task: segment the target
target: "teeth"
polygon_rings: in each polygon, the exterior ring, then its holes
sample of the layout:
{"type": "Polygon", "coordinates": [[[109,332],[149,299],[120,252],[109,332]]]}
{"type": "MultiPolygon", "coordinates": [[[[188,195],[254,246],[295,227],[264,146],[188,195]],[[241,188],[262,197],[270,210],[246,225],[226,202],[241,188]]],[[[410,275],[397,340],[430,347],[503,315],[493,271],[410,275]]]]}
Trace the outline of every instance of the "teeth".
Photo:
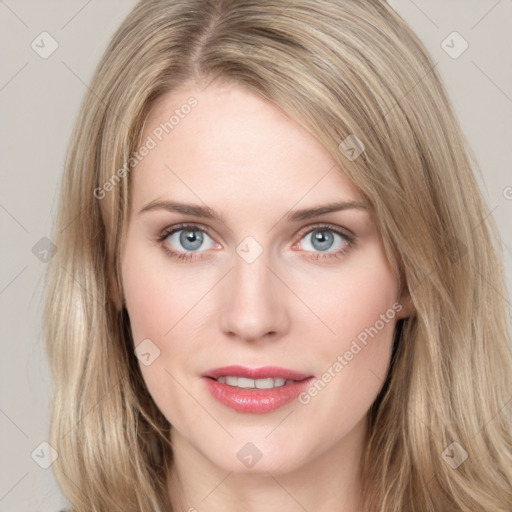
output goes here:
{"type": "Polygon", "coordinates": [[[280,378],[275,378],[253,379],[243,377],[227,376],[223,376],[216,379],[219,383],[224,383],[228,385],[243,388],[271,389],[275,387],[280,387],[295,382],[292,380],[287,380],[280,378]]]}

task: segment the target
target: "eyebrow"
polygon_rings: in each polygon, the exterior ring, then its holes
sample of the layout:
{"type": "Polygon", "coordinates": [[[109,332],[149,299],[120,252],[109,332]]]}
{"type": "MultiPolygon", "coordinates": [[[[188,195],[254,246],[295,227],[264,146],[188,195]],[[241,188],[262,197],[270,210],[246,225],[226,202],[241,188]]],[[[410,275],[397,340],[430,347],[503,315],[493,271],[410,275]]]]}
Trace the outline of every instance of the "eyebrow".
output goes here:
{"type": "MultiPolygon", "coordinates": [[[[204,206],[165,200],[154,200],[147,204],[139,211],[139,215],[145,212],[156,210],[164,210],[179,213],[186,215],[200,217],[220,222],[225,224],[225,220],[222,214],[216,212],[208,206],[204,206]]],[[[341,202],[334,202],[323,205],[290,211],[286,216],[286,220],[291,222],[304,220],[325,214],[350,209],[356,209],[369,210],[368,205],[362,202],[354,201],[343,201],[341,202]]]]}

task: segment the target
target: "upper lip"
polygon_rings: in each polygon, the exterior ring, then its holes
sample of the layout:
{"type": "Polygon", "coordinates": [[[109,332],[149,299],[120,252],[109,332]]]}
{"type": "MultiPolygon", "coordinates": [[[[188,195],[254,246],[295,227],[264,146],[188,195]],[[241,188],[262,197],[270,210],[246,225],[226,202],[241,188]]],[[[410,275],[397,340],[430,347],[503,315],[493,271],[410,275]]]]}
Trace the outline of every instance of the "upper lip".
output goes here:
{"type": "Polygon", "coordinates": [[[313,376],[304,373],[289,369],[273,366],[269,366],[253,368],[237,365],[232,365],[209,370],[201,374],[204,377],[210,377],[216,379],[222,376],[230,376],[243,377],[252,379],[275,378],[282,378],[288,380],[294,380],[299,381],[313,376]]]}

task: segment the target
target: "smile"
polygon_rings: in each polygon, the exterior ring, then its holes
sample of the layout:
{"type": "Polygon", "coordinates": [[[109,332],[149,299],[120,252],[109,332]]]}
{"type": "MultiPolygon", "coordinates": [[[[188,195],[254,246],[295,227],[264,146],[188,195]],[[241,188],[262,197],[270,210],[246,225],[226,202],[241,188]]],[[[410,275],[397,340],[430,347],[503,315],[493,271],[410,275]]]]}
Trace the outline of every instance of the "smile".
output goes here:
{"type": "Polygon", "coordinates": [[[270,389],[294,383],[296,380],[278,378],[251,379],[246,377],[226,376],[222,376],[215,379],[219,382],[235,387],[248,389],[252,388],[263,389],[270,389]]]}
{"type": "Polygon", "coordinates": [[[214,399],[221,404],[240,413],[259,414],[268,413],[285,406],[291,402],[312,383],[315,377],[298,371],[272,366],[256,368],[235,365],[214,369],[204,372],[201,376],[207,390],[214,399]]]}

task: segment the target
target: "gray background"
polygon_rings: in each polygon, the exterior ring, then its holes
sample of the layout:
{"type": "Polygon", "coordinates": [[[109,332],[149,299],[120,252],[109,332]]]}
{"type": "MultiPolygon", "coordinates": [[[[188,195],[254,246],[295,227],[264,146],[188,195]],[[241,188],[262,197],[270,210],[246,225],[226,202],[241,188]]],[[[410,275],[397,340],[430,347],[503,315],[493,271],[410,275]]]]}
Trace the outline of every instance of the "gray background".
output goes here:
{"type": "MultiPolygon", "coordinates": [[[[42,469],[32,457],[43,464],[49,460],[48,448],[39,444],[47,438],[50,381],[40,333],[42,278],[45,264],[31,252],[35,244],[49,233],[56,206],[56,193],[63,166],[66,149],[79,106],[95,67],[109,39],[122,20],[135,4],[134,0],[37,0],[0,0],[0,103],[1,157],[0,222],[2,246],[0,265],[0,311],[2,328],[0,370],[0,512],[44,511],[56,512],[64,502],[49,469],[42,469]],[[30,45],[45,30],[58,42],[58,49],[44,60],[30,45]]],[[[506,267],[509,305],[512,286],[512,235],[509,222],[512,212],[512,83],[511,48],[512,4],[510,0],[433,1],[391,0],[391,4],[415,30],[431,53],[452,100],[464,132],[468,138],[482,169],[483,179],[479,179],[491,212],[497,222],[503,238],[503,255],[506,267]],[[455,30],[469,43],[468,49],[454,60],[440,45],[455,30]]],[[[460,42],[447,42],[457,50],[460,42]]]]}

